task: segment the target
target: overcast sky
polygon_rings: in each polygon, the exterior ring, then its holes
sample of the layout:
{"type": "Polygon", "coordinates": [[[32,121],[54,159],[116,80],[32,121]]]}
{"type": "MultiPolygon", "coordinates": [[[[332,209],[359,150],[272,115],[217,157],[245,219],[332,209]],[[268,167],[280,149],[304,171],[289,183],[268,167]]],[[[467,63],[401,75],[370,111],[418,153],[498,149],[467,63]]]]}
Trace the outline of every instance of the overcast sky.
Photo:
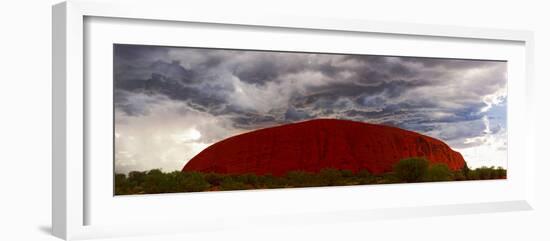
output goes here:
{"type": "Polygon", "coordinates": [[[115,172],[160,168],[165,171],[180,170],[188,160],[209,145],[233,135],[260,128],[318,118],[346,119],[390,125],[414,131],[443,140],[455,150],[461,152],[470,167],[495,165],[506,167],[507,157],[506,111],[507,107],[507,75],[506,62],[498,61],[464,60],[429,58],[251,51],[129,45],[114,45],[115,119],[115,172]]]}

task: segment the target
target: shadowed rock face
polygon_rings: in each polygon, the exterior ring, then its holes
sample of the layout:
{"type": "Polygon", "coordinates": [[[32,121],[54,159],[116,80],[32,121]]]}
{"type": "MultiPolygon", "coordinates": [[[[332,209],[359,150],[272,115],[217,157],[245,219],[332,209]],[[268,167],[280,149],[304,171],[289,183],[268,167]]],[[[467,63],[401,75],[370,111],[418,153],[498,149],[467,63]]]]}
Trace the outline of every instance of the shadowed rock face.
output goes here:
{"type": "Polygon", "coordinates": [[[210,146],[198,154],[184,166],[183,171],[190,171],[213,172],[228,174],[235,174],[254,173],[258,175],[262,175],[270,173],[277,176],[284,175],[289,171],[298,170],[316,172],[324,168],[332,168],[356,171],[366,169],[375,174],[391,171],[394,164],[403,158],[414,157],[425,157],[432,163],[445,163],[453,170],[457,170],[463,167],[465,162],[461,154],[453,150],[442,141],[414,132],[392,127],[345,120],[325,119],[319,119],[262,129],[238,135],[225,139],[210,146]]]}

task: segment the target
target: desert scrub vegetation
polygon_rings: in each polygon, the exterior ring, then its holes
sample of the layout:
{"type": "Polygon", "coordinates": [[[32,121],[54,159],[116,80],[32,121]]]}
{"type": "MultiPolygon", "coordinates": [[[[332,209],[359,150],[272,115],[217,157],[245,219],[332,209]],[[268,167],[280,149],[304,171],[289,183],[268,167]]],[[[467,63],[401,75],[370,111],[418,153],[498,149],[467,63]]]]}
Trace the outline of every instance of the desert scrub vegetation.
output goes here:
{"type": "Polygon", "coordinates": [[[258,175],[251,173],[235,175],[215,173],[187,172],[183,171],[163,172],[159,169],[155,169],[147,171],[133,171],[127,174],[115,174],[115,195],[145,194],[166,193],[195,192],[232,190],[266,189],[281,188],[308,187],[336,186],[405,183],[476,180],[506,179],[506,170],[500,167],[483,167],[471,169],[466,165],[461,170],[453,171],[445,164],[441,163],[430,164],[425,158],[408,158],[400,161],[394,165],[392,171],[376,175],[365,169],[355,172],[348,170],[342,170],[330,168],[323,169],[316,173],[298,170],[289,172],[282,176],[274,176],[270,174],[258,175]]]}

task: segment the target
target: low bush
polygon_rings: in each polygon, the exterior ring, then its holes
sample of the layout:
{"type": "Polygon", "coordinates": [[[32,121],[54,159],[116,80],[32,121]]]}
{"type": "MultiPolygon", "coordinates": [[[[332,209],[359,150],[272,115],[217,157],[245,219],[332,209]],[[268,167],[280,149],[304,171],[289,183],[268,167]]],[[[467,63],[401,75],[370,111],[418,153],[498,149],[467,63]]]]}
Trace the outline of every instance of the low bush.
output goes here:
{"type": "Polygon", "coordinates": [[[319,182],[320,186],[329,186],[342,185],[343,181],[342,182],[343,177],[342,172],[336,169],[332,168],[327,168],[320,170],[320,171],[318,175],[319,177],[319,182]]]}
{"type": "Polygon", "coordinates": [[[298,187],[307,187],[314,186],[318,183],[318,179],[313,173],[302,171],[291,171],[286,174],[287,183],[291,186],[298,187]]]}
{"type": "Polygon", "coordinates": [[[494,166],[488,167],[482,166],[482,167],[474,169],[475,170],[470,170],[468,174],[468,179],[471,180],[479,180],[498,179],[505,179],[507,176],[507,171],[501,167],[497,168],[493,167],[494,166]]]}
{"type": "Polygon", "coordinates": [[[446,164],[438,163],[439,164],[434,164],[430,166],[424,176],[423,180],[428,182],[443,181],[450,181],[454,179],[454,173],[450,170],[446,164]]]}
{"type": "Polygon", "coordinates": [[[192,192],[228,190],[261,189],[296,187],[306,187],[329,186],[402,183],[420,182],[476,180],[499,179],[505,179],[507,174],[505,168],[483,167],[471,169],[467,166],[454,172],[445,164],[429,164],[428,160],[421,158],[409,158],[400,161],[394,165],[393,171],[375,175],[367,170],[354,171],[329,168],[323,169],[318,172],[292,171],[283,176],[274,176],[270,174],[258,175],[251,173],[236,175],[232,175],[215,173],[185,172],[176,171],[165,173],[158,169],[147,171],[132,171],[126,175],[118,173],[114,176],[116,195],[181,192],[192,192]]]}
{"type": "Polygon", "coordinates": [[[179,192],[197,192],[204,191],[208,190],[211,186],[211,185],[206,179],[204,174],[199,172],[180,172],[177,176],[177,190],[179,190],[179,192]]]}
{"type": "Polygon", "coordinates": [[[422,158],[408,158],[399,161],[395,164],[393,168],[396,178],[403,182],[421,182],[424,177],[428,169],[429,163],[426,159],[422,158]]]}
{"type": "Polygon", "coordinates": [[[220,189],[223,190],[240,190],[247,189],[247,186],[242,182],[230,176],[226,176],[222,181],[220,185],[220,189]]]}

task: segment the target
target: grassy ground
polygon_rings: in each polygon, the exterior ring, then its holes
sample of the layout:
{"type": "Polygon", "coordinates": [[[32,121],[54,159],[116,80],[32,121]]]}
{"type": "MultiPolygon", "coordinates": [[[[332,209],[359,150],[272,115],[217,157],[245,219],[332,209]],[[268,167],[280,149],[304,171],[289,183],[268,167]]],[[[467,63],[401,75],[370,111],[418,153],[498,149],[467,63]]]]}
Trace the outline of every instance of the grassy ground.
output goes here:
{"type": "Polygon", "coordinates": [[[115,195],[167,193],[236,190],[308,187],[362,185],[402,183],[479,180],[500,179],[506,179],[506,170],[501,168],[485,167],[474,169],[464,168],[458,171],[452,171],[444,164],[429,165],[427,160],[420,158],[411,158],[402,160],[394,166],[393,171],[380,175],[374,175],[366,170],[354,172],[348,170],[324,169],[316,173],[300,171],[292,171],[283,176],[277,177],[270,175],[256,175],[252,173],[239,175],[227,175],[215,173],[187,172],[174,171],[166,173],[158,169],[141,172],[134,171],[127,174],[115,174],[115,195]]]}

